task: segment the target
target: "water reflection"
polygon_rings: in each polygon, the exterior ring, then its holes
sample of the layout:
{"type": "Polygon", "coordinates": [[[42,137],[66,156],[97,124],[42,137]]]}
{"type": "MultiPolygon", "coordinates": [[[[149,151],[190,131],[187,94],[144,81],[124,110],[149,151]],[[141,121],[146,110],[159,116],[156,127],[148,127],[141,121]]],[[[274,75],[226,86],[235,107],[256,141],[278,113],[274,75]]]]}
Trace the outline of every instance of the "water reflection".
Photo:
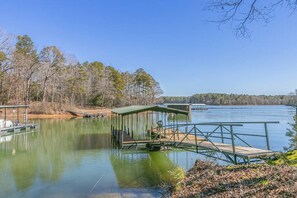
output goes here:
{"type": "MultiPolygon", "coordinates": [[[[84,197],[100,195],[104,196],[111,195],[120,196],[129,195],[134,196],[149,195],[159,196],[158,189],[151,187],[156,187],[163,181],[170,180],[170,175],[168,171],[174,169],[178,163],[184,170],[189,169],[196,160],[201,157],[194,153],[183,151],[149,152],[127,150],[123,151],[115,149],[111,146],[110,127],[110,119],[62,119],[60,120],[38,120],[40,127],[36,133],[23,134],[12,137],[10,141],[1,141],[0,146],[0,197],[39,197],[43,196],[56,197],[84,197]]],[[[285,135],[287,123],[291,121],[293,115],[288,113],[288,107],[276,107],[268,112],[267,108],[251,107],[256,109],[256,113],[248,107],[245,114],[235,109],[212,109],[201,112],[193,112],[192,116],[193,122],[222,121],[228,121],[236,115],[236,121],[249,120],[280,120],[281,124],[272,126],[270,135],[271,145],[275,148],[283,148],[288,142],[285,135]]]]}
{"type": "Polygon", "coordinates": [[[16,187],[17,190],[23,190],[27,189],[31,187],[37,175],[38,163],[38,159],[36,155],[36,154],[25,155],[24,153],[20,153],[17,158],[15,156],[11,161],[9,168],[10,166],[10,171],[14,180],[16,187]],[[30,160],[27,159],[29,158],[30,160]]]}
{"type": "Polygon", "coordinates": [[[112,148],[110,130],[110,120],[80,119],[75,120],[45,120],[39,121],[40,127],[36,133],[20,134],[14,137],[9,141],[0,144],[0,186],[0,197],[35,197],[46,196],[74,197],[89,196],[98,194],[125,193],[140,195],[146,194],[151,195],[158,195],[158,189],[151,187],[158,187],[161,181],[168,179],[168,170],[175,167],[166,153],[158,152],[154,153],[127,151],[123,152],[112,148]]]}
{"type": "Polygon", "coordinates": [[[113,146],[112,145],[111,143],[112,139],[110,134],[98,134],[93,133],[95,134],[82,134],[78,136],[77,141],[76,149],[79,150],[98,149],[109,149],[113,146]]]}
{"type": "Polygon", "coordinates": [[[177,166],[174,164],[172,162],[165,153],[161,152],[140,152],[134,151],[136,152],[129,152],[125,153],[123,152],[116,154],[110,155],[111,162],[117,178],[118,183],[120,187],[128,188],[151,187],[155,187],[159,186],[161,182],[168,182],[170,179],[170,171],[174,170],[177,166]]]}

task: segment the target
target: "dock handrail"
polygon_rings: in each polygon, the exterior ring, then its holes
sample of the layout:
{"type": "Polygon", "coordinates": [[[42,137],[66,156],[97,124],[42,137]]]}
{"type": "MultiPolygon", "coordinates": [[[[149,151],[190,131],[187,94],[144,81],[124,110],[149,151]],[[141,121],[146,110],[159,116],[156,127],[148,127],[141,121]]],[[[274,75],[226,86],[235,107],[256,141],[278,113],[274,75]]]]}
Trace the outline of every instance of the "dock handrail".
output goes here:
{"type": "Polygon", "coordinates": [[[276,124],[280,122],[276,121],[251,121],[249,122],[205,122],[199,123],[181,124],[177,124],[173,125],[173,124],[163,126],[161,130],[159,127],[156,131],[157,134],[154,139],[156,140],[166,136],[166,132],[170,129],[172,134],[169,138],[170,140],[174,139],[174,145],[177,146],[181,145],[190,134],[195,135],[195,139],[196,149],[198,149],[199,144],[204,141],[208,141],[218,150],[220,150],[212,141],[210,138],[220,138],[223,144],[225,140],[230,140],[234,154],[236,153],[235,140],[236,139],[240,141],[249,147],[254,147],[241,137],[244,136],[263,137],[266,141],[266,150],[270,150],[269,138],[268,133],[268,129],[267,124],[276,124]],[[264,134],[255,134],[251,133],[235,132],[235,127],[241,127],[250,124],[264,124],[264,134]],[[201,126],[212,126],[216,128],[209,131],[204,131],[198,128],[201,126]],[[185,136],[181,140],[175,141],[179,133],[183,133],[185,136]],[[185,132],[179,131],[184,127],[185,132]],[[197,136],[203,137],[198,139],[197,136]]]}

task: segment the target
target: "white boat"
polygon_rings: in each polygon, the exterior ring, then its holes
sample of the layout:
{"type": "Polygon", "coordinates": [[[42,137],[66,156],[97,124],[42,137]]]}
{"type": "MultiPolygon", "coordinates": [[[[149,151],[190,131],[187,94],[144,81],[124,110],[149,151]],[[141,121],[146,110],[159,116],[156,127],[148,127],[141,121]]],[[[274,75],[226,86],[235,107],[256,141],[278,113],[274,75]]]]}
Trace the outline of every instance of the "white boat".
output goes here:
{"type": "Polygon", "coordinates": [[[0,119],[0,129],[3,128],[13,127],[13,122],[9,120],[0,119]]]}
{"type": "Polygon", "coordinates": [[[194,103],[196,104],[192,104],[192,106],[206,106],[206,104],[202,103],[194,103]]]}

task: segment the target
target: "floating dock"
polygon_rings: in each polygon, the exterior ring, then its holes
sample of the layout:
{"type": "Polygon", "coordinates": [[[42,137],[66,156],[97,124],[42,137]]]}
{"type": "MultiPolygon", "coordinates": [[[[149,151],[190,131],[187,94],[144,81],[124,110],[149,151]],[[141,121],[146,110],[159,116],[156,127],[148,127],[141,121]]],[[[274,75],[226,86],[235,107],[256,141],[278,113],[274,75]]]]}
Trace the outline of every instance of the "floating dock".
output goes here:
{"type": "Polygon", "coordinates": [[[13,126],[15,127],[10,127],[0,128],[0,131],[1,133],[6,132],[13,132],[23,130],[29,129],[33,129],[37,127],[37,125],[35,124],[26,124],[28,125],[20,124],[22,125],[13,126]]]}

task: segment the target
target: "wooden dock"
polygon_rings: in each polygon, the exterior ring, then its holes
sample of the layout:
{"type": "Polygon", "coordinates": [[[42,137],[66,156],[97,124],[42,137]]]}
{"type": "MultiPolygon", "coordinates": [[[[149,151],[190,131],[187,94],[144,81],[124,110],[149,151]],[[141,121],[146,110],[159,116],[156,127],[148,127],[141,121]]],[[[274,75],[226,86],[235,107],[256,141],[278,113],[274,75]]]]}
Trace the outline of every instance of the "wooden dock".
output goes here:
{"type": "Polygon", "coordinates": [[[115,141],[120,149],[138,147],[143,145],[152,150],[163,147],[175,147],[191,151],[228,162],[236,164],[241,163],[249,163],[273,156],[274,152],[270,148],[268,133],[268,124],[275,124],[280,122],[270,122],[218,122],[196,123],[188,123],[188,118],[189,112],[166,107],[156,106],[129,106],[127,107],[117,108],[112,110],[113,119],[111,125],[111,131],[115,141]],[[247,125],[256,125],[261,125],[258,131],[251,130],[253,127],[248,130],[237,130],[237,128],[243,127],[247,125]],[[263,148],[255,148],[252,144],[247,141],[253,139],[252,142],[258,141],[258,137],[263,143],[263,148]],[[177,118],[179,114],[187,116],[185,123],[179,124],[177,118]],[[139,127],[139,114],[142,114],[144,122],[143,125],[146,129],[139,127]],[[169,114],[175,116],[170,125],[166,125],[169,114]],[[154,117],[154,112],[158,113],[154,117]],[[151,119],[148,118],[150,114],[151,119]],[[140,139],[139,137],[145,137],[140,139]]]}
{"type": "MultiPolygon", "coordinates": [[[[178,142],[176,141],[182,140],[179,144],[178,146],[186,145],[195,147],[197,145],[198,149],[201,148],[221,152],[228,154],[233,154],[233,148],[232,144],[230,144],[214,142],[209,141],[191,134],[187,135],[183,133],[184,134],[166,135],[167,142],[168,141],[171,143],[178,142]],[[176,140],[174,142],[174,135],[176,140]]],[[[238,146],[234,145],[234,154],[241,157],[250,158],[268,157],[274,155],[274,152],[270,150],[254,148],[255,147],[242,146],[238,146]]]]}
{"type": "Polygon", "coordinates": [[[215,142],[211,142],[204,139],[191,134],[187,135],[184,133],[174,134],[176,135],[169,134],[164,137],[160,139],[155,140],[149,139],[139,140],[135,140],[128,135],[129,134],[124,133],[123,137],[124,137],[122,144],[123,146],[127,146],[153,143],[151,144],[162,143],[165,145],[169,145],[181,148],[185,146],[196,147],[197,144],[197,149],[205,149],[220,152],[227,154],[235,154],[236,156],[241,157],[248,159],[256,158],[269,157],[274,155],[274,152],[270,150],[256,148],[244,146],[234,146],[235,153],[233,153],[233,148],[232,144],[221,143],[215,142]]]}
{"type": "MultiPolygon", "coordinates": [[[[148,131],[147,139],[135,139],[131,137],[128,133],[120,131],[116,131],[113,135],[119,144],[121,148],[126,149],[128,148],[143,147],[145,146],[149,148],[162,147],[162,146],[169,147],[167,146],[184,149],[198,153],[204,154],[208,156],[210,152],[211,153],[218,153],[223,155],[228,159],[224,161],[226,161],[237,164],[238,163],[249,163],[252,161],[256,161],[263,158],[268,158],[275,155],[275,153],[269,149],[265,149],[257,148],[253,147],[237,136],[240,133],[234,133],[231,129],[230,136],[237,137],[247,145],[236,145],[234,141],[235,138],[231,141],[233,139],[226,137],[227,132],[217,132],[215,131],[223,125],[218,124],[215,130],[211,132],[207,132],[209,135],[204,135],[201,131],[201,134],[195,134],[194,129],[189,132],[183,132],[169,128],[158,129],[156,128],[148,131]],[[225,137],[220,140],[229,139],[231,143],[218,142],[214,141],[209,137],[213,137],[213,133],[225,133],[225,137]]],[[[198,130],[196,124],[193,128],[198,130]]],[[[262,137],[267,137],[264,135],[256,135],[262,137]]],[[[269,144],[267,144],[267,148],[269,148],[269,144]]],[[[222,158],[216,157],[220,160],[222,158]]],[[[238,125],[236,124],[230,124],[233,125],[238,125]]]]}

